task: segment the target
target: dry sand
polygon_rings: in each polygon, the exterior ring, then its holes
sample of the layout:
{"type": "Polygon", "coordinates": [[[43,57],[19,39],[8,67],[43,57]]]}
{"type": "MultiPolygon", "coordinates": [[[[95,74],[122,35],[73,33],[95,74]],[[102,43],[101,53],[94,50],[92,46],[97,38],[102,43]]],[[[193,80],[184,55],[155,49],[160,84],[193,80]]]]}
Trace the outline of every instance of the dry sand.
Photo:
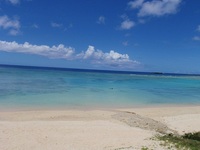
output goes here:
{"type": "Polygon", "coordinates": [[[140,149],[144,146],[158,150],[165,149],[160,146],[158,141],[149,139],[159,133],[167,133],[172,132],[182,134],[188,132],[200,131],[200,106],[189,106],[171,107],[138,108],[129,109],[95,110],[68,110],[64,111],[58,110],[28,111],[20,111],[0,112],[0,150],[56,150],[112,150],[131,149],[133,150],[140,149]]]}

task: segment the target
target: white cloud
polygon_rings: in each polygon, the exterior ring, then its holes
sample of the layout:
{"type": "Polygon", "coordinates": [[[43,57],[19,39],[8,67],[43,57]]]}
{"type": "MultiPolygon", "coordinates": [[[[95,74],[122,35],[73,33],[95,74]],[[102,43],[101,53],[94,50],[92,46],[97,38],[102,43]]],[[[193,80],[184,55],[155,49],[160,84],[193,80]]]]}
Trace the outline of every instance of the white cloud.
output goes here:
{"type": "Polygon", "coordinates": [[[113,51],[115,50],[110,50],[110,52],[106,53],[105,53],[102,51],[97,49],[96,51],[94,47],[95,46],[89,46],[87,50],[86,51],[81,53],[77,55],[77,58],[82,59],[88,59],[92,60],[93,63],[97,64],[113,66],[118,67],[123,67],[121,66],[128,67],[134,67],[134,66],[139,64],[139,62],[135,61],[134,61],[130,59],[128,54],[121,54],[117,52],[113,51]]]}
{"type": "Polygon", "coordinates": [[[51,25],[52,27],[59,28],[63,26],[63,25],[58,23],[52,22],[51,25]]]}
{"type": "Polygon", "coordinates": [[[105,24],[105,17],[104,16],[100,16],[98,19],[97,23],[100,24],[105,24]]]}
{"type": "Polygon", "coordinates": [[[121,54],[112,50],[109,51],[111,52],[104,52],[100,50],[94,48],[94,46],[89,46],[87,50],[80,53],[75,53],[75,49],[71,47],[66,47],[62,44],[61,44],[57,46],[39,45],[33,45],[27,42],[23,43],[25,44],[20,44],[14,41],[15,42],[0,41],[0,51],[8,52],[12,52],[30,54],[39,55],[50,58],[72,60],[79,60],[91,62],[95,64],[102,65],[110,66],[114,67],[133,68],[137,65],[139,65],[139,62],[130,59],[128,54],[121,54]]]}
{"type": "Polygon", "coordinates": [[[12,4],[15,5],[20,3],[20,0],[6,0],[8,1],[12,4]]]}
{"type": "Polygon", "coordinates": [[[200,41],[200,37],[199,36],[195,36],[194,35],[193,40],[198,41],[200,41]]]}
{"type": "Polygon", "coordinates": [[[96,53],[94,47],[93,46],[89,46],[86,52],[84,53],[83,51],[83,55],[82,55],[84,59],[86,59],[90,57],[95,53],[96,53]]]}
{"type": "Polygon", "coordinates": [[[18,44],[18,43],[14,41],[15,42],[0,41],[0,51],[11,52],[15,52],[31,54],[40,55],[51,58],[60,58],[71,59],[72,54],[74,53],[74,49],[70,47],[65,47],[65,46],[61,44],[57,46],[54,46],[50,47],[46,45],[33,45],[26,42],[23,44],[18,44]]]}
{"type": "Polygon", "coordinates": [[[138,8],[141,6],[142,6],[142,5],[144,1],[145,0],[137,0],[133,1],[131,1],[127,4],[133,9],[138,8]]]}
{"type": "Polygon", "coordinates": [[[136,0],[128,3],[129,6],[133,9],[139,8],[138,16],[140,17],[149,16],[161,16],[169,14],[175,14],[177,11],[179,6],[182,1],[183,0],[156,0],[148,1],[136,0]]]}
{"type": "Polygon", "coordinates": [[[20,23],[18,19],[16,18],[12,19],[5,15],[4,16],[0,16],[0,28],[4,29],[5,30],[9,30],[9,33],[12,35],[17,35],[20,31],[19,32],[20,27],[20,23]]]}
{"type": "Polygon", "coordinates": [[[4,29],[12,28],[19,29],[20,28],[20,24],[18,20],[17,19],[13,19],[13,20],[9,18],[7,17],[9,16],[3,15],[5,16],[0,16],[0,27],[2,27],[4,29]]]}
{"type": "Polygon", "coordinates": [[[123,30],[128,30],[132,28],[133,26],[134,28],[135,23],[127,18],[127,19],[124,20],[121,24],[120,28],[123,30]]]}

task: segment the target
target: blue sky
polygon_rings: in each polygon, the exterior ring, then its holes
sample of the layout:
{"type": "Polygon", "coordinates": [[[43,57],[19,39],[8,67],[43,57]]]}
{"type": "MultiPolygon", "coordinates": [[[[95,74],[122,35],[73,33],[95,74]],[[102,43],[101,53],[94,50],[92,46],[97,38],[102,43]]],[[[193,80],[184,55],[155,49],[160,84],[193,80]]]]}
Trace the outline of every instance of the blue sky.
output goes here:
{"type": "Polygon", "coordinates": [[[30,65],[35,66],[44,66],[74,68],[101,69],[123,70],[144,71],[155,71],[181,73],[200,73],[200,0],[104,0],[89,0],[85,1],[81,0],[59,0],[55,1],[39,0],[0,0],[0,64],[30,65]]]}

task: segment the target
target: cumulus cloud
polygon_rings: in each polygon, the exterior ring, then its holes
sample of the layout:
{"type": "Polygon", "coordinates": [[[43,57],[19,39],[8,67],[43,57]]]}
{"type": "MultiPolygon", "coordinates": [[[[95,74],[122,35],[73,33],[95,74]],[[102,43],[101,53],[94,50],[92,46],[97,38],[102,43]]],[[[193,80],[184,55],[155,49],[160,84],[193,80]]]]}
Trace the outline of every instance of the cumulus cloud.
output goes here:
{"type": "Polygon", "coordinates": [[[97,64],[101,64],[113,66],[122,67],[120,66],[132,67],[139,64],[139,62],[135,61],[134,61],[130,59],[128,54],[121,54],[117,52],[113,51],[115,50],[110,50],[110,52],[105,53],[101,50],[96,50],[94,46],[89,46],[87,50],[86,51],[81,53],[77,55],[77,58],[82,59],[89,59],[93,61],[93,62],[97,64]]]}
{"type": "Polygon", "coordinates": [[[20,25],[19,21],[15,19],[16,20],[13,20],[9,18],[7,17],[9,16],[3,15],[5,16],[0,16],[0,25],[3,29],[14,28],[18,29],[20,26],[20,25]]]}
{"type": "Polygon", "coordinates": [[[141,6],[142,6],[142,5],[144,1],[145,0],[137,0],[133,1],[131,1],[127,4],[133,9],[138,8],[141,6]]]}
{"type": "Polygon", "coordinates": [[[8,30],[11,35],[16,35],[20,32],[19,28],[20,30],[20,23],[18,19],[16,18],[12,19],[7,16],[8,15],[2,15],[4,16],[0,16],[0,28],[5,29],[3,30],[8,30]]]}
{"type": "Polygon", "coordinates": [[[0,51],[9,52],[13,52],[29,54],[39,55],[50,58],[72,60],[79,60],[93,62],[91,63],[102,65],[112,66],[116,67],[133,68],[137,65],[141,64],[140,63],[136,61],[130,59],[128,54],[121,54],[112,50],[108,52],[104,52],[101,50],[95,49],[95,47],[93,46],[89,46],[87,50],[80,53],[75,53],[75,49],[71,47],[66,47],[62,44],[61,44],[57,46],[39,45],[34,45],[27,42],[20,44],[14,41],[15,42],[0,41],[0,51]]]}
{"type": "Polygon", "coordinates": [[[63,58],[70,59],[73,53],[74,53],[74,49],[70,47],[65,47],[65,46],[61,44],[57,46],[52,46],[52,47],[45,45],[33,45],[26,42],[23,44],[18,44],[18,43],[14,41],[15,42],[0,41],[0,51],[11,52],[15,52],[31,54],[40,55],[51,58],[63,58]]]}
{"type": "Polygon", "coordinates": [[[150,16],[161,16],[169,14],[175,14],[177,11],[179,6],[182,1],[183,0],[156,0],[148,1],[140,0],[136,0],[128,3],[129,6],[133,9],[139,9],[138,15],[139,17],[150,16]]]}
{"type": "Polygon", "coordinates": [[[134,27],[135,26],[135,22],[130,20],[128,17],[124,16],[121,17],[124,19],[120,26],[120,29],[124,30],[128,30],[134,27]]]}
{"type": "Polygon", "coordinates": [[[100,24],[105,24],[105,17],[104,16],[100,16],[98,19],[97,23],[100,24]]]}

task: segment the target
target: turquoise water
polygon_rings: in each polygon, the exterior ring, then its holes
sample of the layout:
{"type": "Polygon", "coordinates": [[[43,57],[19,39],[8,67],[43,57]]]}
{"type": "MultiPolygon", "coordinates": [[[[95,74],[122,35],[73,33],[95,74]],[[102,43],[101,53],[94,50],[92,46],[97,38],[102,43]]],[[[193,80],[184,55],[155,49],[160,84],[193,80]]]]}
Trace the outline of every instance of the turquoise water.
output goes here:
{"type": "Polygon", "coordinates": [[[101,107],[125,107],[144,106],[168,104],[200,104],[200,76],[194,76],[166,75],[141,74],[112,72],[75,70],[51,69],[44,68],[20,67],[12,67],[0,66],[0,109],[7,108],[55,108],[59,107],[66,108],[101,107]]]}

